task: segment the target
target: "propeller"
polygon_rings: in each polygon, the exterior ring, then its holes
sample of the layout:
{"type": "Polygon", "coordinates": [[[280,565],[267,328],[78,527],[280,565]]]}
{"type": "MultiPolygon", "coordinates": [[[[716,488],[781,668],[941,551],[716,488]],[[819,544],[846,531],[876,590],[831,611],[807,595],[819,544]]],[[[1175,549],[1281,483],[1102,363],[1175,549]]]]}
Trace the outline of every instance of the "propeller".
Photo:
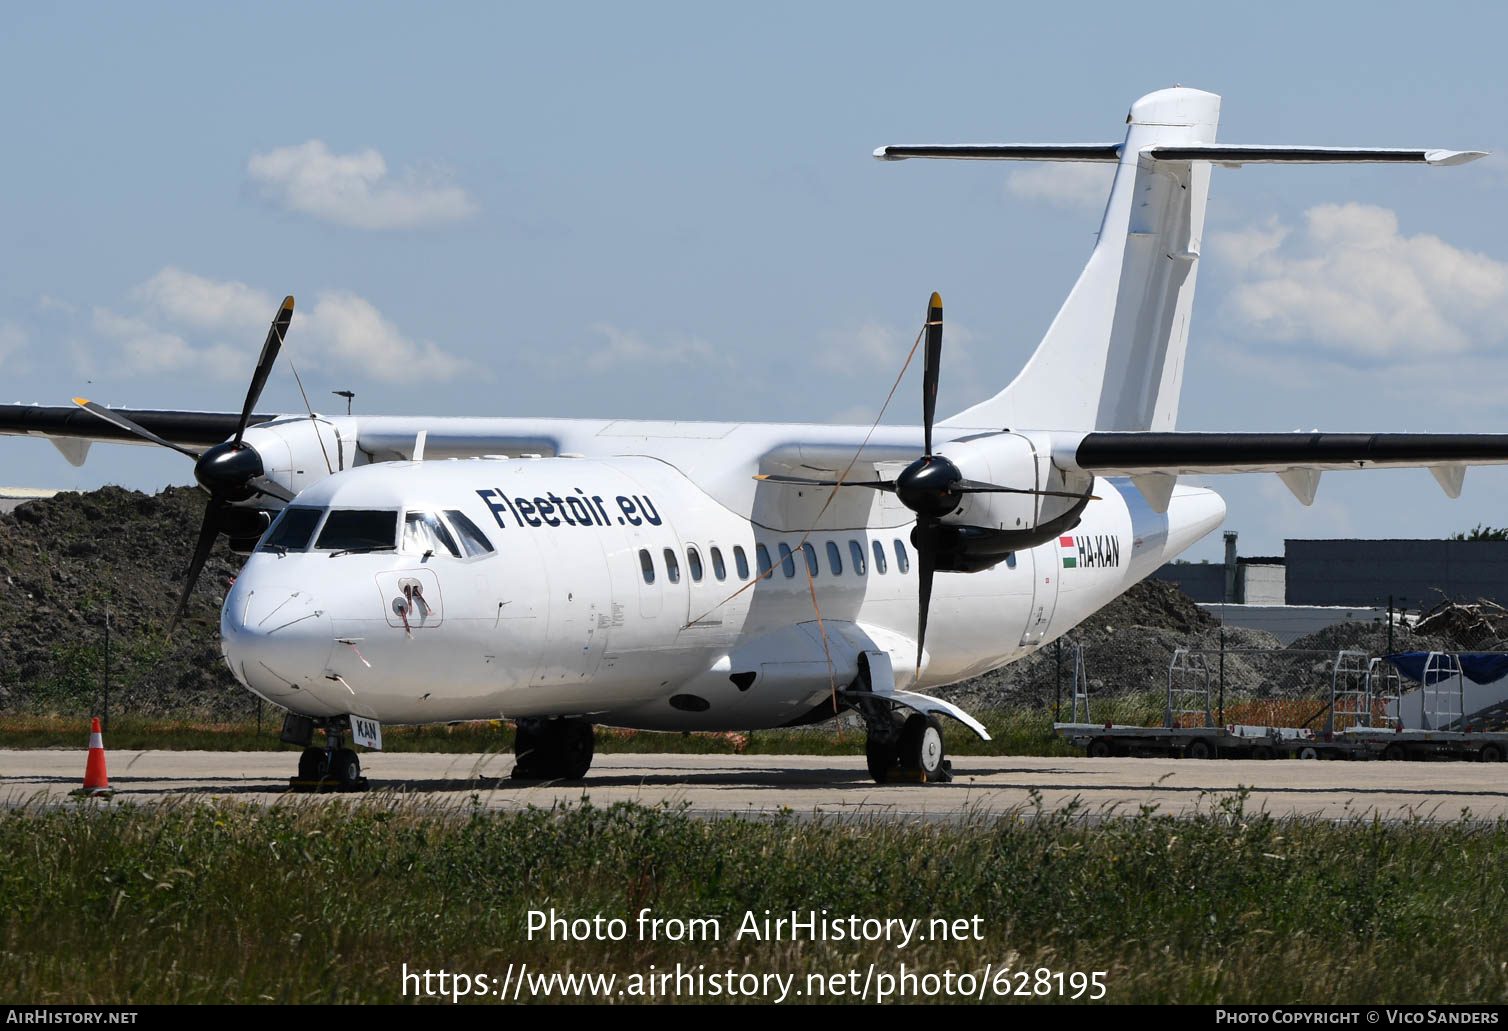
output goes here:
{"type": "Polygon", "coordinates": [[[253,373],[234,438],[198,452],[164,439],[120,413],[83,398],[73,398],[75,403],[91,414],[145,440],[195,459],[195,479],[209,495],[195,548],[185,575],[185,582],[167,632],[171,633],[185,611],[191,594],[226,519],[232,514],[234,504],[262,494],[285,502],[293,500],[294,494],[267,478],[262,458],[255,448],[244,441],[244,433],[280,351],[293,313],[294,297],[286,297],[274,318],[253,373]]]}
{"type": "MultiPolygon", "coordinates": [[[[933,428],[941,361],[943,310],[939,293],[931,294],[926,320],[922,402],[925,452],[891,480],[850,481],[767,474],[757,475],[756,479],[777,483],[832,487],[855,486],[895,493],[899,501],[918,516],[910,538],[917,551],[918,595],[917,675],[920,675],[934,576],[939,567],[939,542],[942,519],[956,511],[968,494],[1001,493],[1066,498],[1078,501],[1080,506],[1096,497],[1089,493],[1003,486],[964,478],[958,466],[945,456],[933,453],[933,428]]],[[[958,530],[989,533],[978,528],[954,527],[958,530]]],[[[993,562],[1004,558],[1004,551],[993,562]]]]}

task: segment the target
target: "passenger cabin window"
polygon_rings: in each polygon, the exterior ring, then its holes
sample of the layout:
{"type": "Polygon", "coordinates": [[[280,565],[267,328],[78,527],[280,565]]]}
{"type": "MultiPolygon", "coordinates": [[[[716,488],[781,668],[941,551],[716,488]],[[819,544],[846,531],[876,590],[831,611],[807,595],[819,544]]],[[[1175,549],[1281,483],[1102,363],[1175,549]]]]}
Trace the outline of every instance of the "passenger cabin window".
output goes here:
{"type": "Polygon", "coordinates": [[[445,514],[460,541],[466,557],[471,558],[493,553],[493,547],[478,527],[463,513],[457,510],[446,510],[445,514]]]}
{"type": "Polygon", "coordinates": [[[872,543],[875,570],[879,575],[883,575],[887,573],[886,557],[882,543],[875,539],[872,543]]]}
{"type": "Polygon", "coordinates": [[[402,552],[424,556],[432,554],[448,554],[452,557],[460,558],[459,551],[450,532],[432,512],[407,512],[405,519],[402,552]]]}
{"type": "Polygon", "coordinates": [[[655,581],[655,569],[650,551],[641,548],[638,553],[641,567],[641,572],[643,579],[646,584],[653,584],[655,581]]]}
{"type": "Polygon", "coordinates": [[[804,543],[801,545],[809,574],[813,577],[818,576],[819,570],[815,549],[810,543],[804,543]]]}
{"type": "Polygon", "coordinates": [[[688,566],[692,581],[699,583],[703,580],[704,569],[698,550],[693,546],[689,546],[687,550],[688,566]]]}
{"type": "Polygon", "coordinates": [[[770,573],[773,567],[767,547],[761,543],[756,545],[756,555],[760,577],[762,577],[770,573]]]}
{"type": "Polygon", "coordinates": [[[857,540],[851,539],[849,543],[850,556],[855,574],[861,576],[865,575],[865,554],[862,546],[857,540]]]}
{"type": "Polygon", "coordinates": [[[900,539],[894,539],[894,548],[899,572],[905,575],[909,570],[909,560],[907,550],[900,539]]]}
{"type": "Polygon", "coordinates": [[[332,510],[326,520],[315,545],[318,550],[345,551],[395,550],[398,522],[398,511],[354,510],[332,510]]]}
{"type": "Polygon", "coordinates": [[[718,581],[724,581],[726,578],[726,568],[722,554],[718,547],[714,546],[710,548],[710,554],[714,575],[718,581]]]}
{"type": "Polygon", "coordinates": [[[794,578],[796,572],[796,568],[791,549],[787,544],[781,542],[778,546],[778,550],[780,554],[783,573],[788,578],[794,578]]]}
{"type": "Polygon", "coordinates": [[[322,509],[306,507],[287,507],[276,519],[264,537],[258,550],[283,551],[302,551],[306,549],[323,513],[322,509]]]}
{"type": "Polygon", "coordinates": [[[746,555],[741,546],[734,546],[734,556],[737,575],[740,580],[747,580],[749,575],[749,568],[746,555]]]}
{"type": "Polygon", "coordinates": [[[674,550],[666,547],[663,551],[666,564],[667,579],[673,584],[680,582],[680,572],[678,559],[674,550]]]}
{"type": "Polygon", "coordinates": [[[826,549],[832,574],[836,576],[841,575],[843,567],[839,547],[834,541],[828,541],[826,545],[826,549]]]}

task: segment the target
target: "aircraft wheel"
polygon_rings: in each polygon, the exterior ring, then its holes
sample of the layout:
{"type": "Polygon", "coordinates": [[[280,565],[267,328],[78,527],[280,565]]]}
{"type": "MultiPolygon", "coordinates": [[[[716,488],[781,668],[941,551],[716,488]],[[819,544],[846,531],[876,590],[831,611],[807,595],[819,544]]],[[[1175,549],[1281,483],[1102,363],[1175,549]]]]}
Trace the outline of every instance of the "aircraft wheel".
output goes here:
{"type": "Polygon", "coordinates": [[[354,750],[347,748],[343,748],[336,751],[330,761],[328,775],[337,781],[341,787],[349,788],[357,785],[361,778],[361,768],[358,756],[354,750]]]}
{"type": "Polygon", "coordinates": [[[588,772],[594,757],[594,729],[590,723],[581,719],[564,719],[552,722],[548,727],[552,740],[550,750],[554,776],[561,779],[574,780],[582,778],[588,772]]]}
{"type": "Polygon", "coordinates": [[[866,759],[868,771],[872,779],[881,784],[889,783],[890,773],[898,764],[900,751],[898,741],[894,739],[883,741],[877,740],[876,735],[870,734],[866,739],[866,759]]]}
{"type": "Polygon", "coordinates": [[[928,782],[945,780],[945,752],[941,724],[935,717],[914,714],[907,718],[901,732],[899,756],[900,764],[904,769],[920,771],[928,782]]]}
{"type": "Polygon", "coordinates": [[[315,747],[307,747],[302,752],[298,766],[298,779],[308,781],[316,781],[324,779],[330,772],[330,759],[328,754],[324,749],[315,747]]]}
{"type": "Polygon", "coordinates": [[[534,720],[519,720],[516,726],[514,755],[517,762],[511,774],[512,779],[533,780],[547,777],[543,770],[543,739],[541,723],[534,720]]]}

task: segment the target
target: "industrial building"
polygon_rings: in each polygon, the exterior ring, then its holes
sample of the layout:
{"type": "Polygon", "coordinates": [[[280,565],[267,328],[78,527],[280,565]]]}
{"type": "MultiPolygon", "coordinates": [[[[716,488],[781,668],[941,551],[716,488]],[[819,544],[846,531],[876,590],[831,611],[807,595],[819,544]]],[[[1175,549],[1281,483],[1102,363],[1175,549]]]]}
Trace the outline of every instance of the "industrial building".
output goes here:
{"type": "Polygon", "coordinates": [[[1482,598],[1508,606],[1508,540],[1285,540],[1283,556],[1238,557],[1236,532],[1225,532],[1226,555],[1223,564],[1172,562],[1155,572],[1152,578],[1175,583],[1188,595],[1230,625],[1270,630],[1286,642],[1339,621],[1384,619],[1389,608],[1416,611],[1429,608],[1444,598],[1473,601],[1482,598]]]}

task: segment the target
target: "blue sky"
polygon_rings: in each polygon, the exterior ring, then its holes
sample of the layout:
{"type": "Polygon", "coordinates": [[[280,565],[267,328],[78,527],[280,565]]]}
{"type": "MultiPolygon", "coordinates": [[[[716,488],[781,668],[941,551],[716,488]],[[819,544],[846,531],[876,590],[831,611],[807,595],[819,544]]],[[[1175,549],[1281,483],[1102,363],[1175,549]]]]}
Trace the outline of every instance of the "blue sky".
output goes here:
{"type": "MultiPolygon", "coordinates": [[[[1207,5],[1151,23],[1146,6],[784,4],[78,5],[15,9],[0,44],[0,98],[9,132],[0,222],[0,399],[62,404],[76,394],[119,405],[235,410],[277,299],[299,297],[288,345],[317,407],[340,408],[329,390],[354,389],[358,412],[861,421],[878,409],[934,289],[943,292],[950,326],[939,411],[957,410],[1001,388],[1026,359],[1086,259],[1099,218],[1097,183],[998,163],[875,163],[868,153],[885,142],[1116,141],[1132,99],[1177,82],[1222,94],[1222,141],[1490,148],[1495,157],[1460,168],[1261,168],[1215,171],[1179,426],[1189,429],[1507,430],[1508,246],[1502,234],[1508,187],[1508,81],[1499,58],[1508,16],[1498,5],[1321,4],[1207,5]]],[[[1271,476],[1220,479],[1245,554],[1278,552],[1284,536],[1436,536],[1479,523],[1508,524],[1508,470],[1476,469],[1450,503],[1426,472],[1328,474],[1306,510],[1271,476]]],[[[82,488],[112,481],[143,489],[190,480],[188,464],[170,452],[99,446],[77,471],[42,441],[0,439],[0,484],[82,488]]],[[[264,394],[264,411],[302,407],[285,364],[264,394]]],[[[918,385],[907,383],[893,417],[912,422],[918,385]]],[[[1218,557],[1218,539],[1190,556],[1218,557]]]]}

